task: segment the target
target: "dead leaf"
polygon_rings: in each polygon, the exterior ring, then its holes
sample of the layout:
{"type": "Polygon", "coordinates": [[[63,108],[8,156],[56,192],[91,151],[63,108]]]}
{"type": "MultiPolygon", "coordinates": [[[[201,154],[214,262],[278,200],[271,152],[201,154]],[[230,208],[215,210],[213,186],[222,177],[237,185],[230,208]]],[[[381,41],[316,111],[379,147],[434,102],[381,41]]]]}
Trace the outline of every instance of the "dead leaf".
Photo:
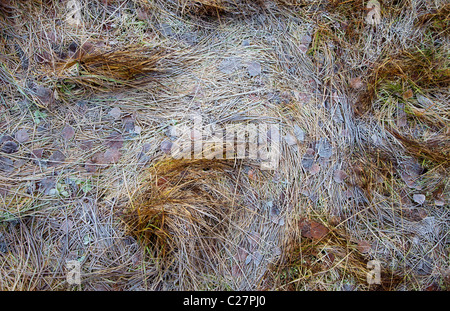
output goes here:
{"type": "Polygon", "coordinates": [[[283,226],[285,222],[285,221],[284,217],[280,214],[280,210],[277,205],[275,202],[275,205],[272,201],[268,201],[270,202],[267,202],[270,209],[270,213],[269,213],[271,221],[275,224],[281,226],[283,226]]]}
{"type": "Polygon", "coordinates": [[[78,46],[77,42],[73,41],[69,44],[68,48],[69,54],[72,58],[74,56],[78,48],[78,46]]]}
{"type": "Polygon", "coordinates": [[[273,255],[276,256],[280,256],[282,253],[282,251],[280,247],[279,246],[275,246],[273,249],[273,255]]]}
{"type": "Polygon", "coordinates": [[[57,150],[56,151],[52,153],[47,164],[49,166],[56,166],[60,164],[65,161],[66,157],[65,156],[61,151],[57,150]]]}
{"type": "Polygon", "coordinates": [[[108,162],[105,158],[104,155],[106,154],[103,152],[98,152],[94,154],[94,155],[91,159],[93,163],[101,165],[108,164],[108,162]]]}
{"type": "Polygon", "coordinates": [[[296,124],[294,126],[294,134],[298,141],[303,142],[305,138],[305,133],[303,129],[301,128],[296,124]]]}
{"type": "Polygon", "coordinates": [[[92,149],[93,145],[93,144],[92,140],[85,140],[83,141],[82,141],[80,145],[80,149],[82,149],[84,151],[88,151],[92,149]]]}
{"type": "Polygon", "coordinates": [[[425,291],[439,291],[441,290],[441,286],[438,283],[434,282],[433,283],[425,288],[425,291]]]}
{"type": "Polygon", "coordinates": [[[139,154],[138,156],[139,162],[140,164],[144,164],[148,162],[150,159],[150,158],[146,153],[150,151],[151,147],[151,144],[149,143],[145,143],[142,148],[142,150],[139,154]]]}
{"type": "Polygon", "coordinates": [[[295,90],[293,91],[295,99],[301,103],[302,104],[308,103],[311,99],[312,98],[311,94],[307,92],[303,92],[295,90]]]}
{"type": "Polygon", "coordinates": [[[88,161],[85,165],[85,168],[88,173],[95,173],[97,170],[97,165],[94,165],[96,164],[91,161],[93,160],[88,161]]]}
{"type": "Polygon", "coordinates": [[[166,140],[162,142],[160,147],[162,152],[163,151],[166,154],[170,154],[171,152],[171,151],[173,144],[172,142],[166,140]]]}
{"type": "Polygon", "coordinates": [[[412,210],[412,214],[411,216],[414,220],[419,221],[427,217],[428,215],[427,211],[423,208],[419,208],[421,209],[414,209],[412,210]]]}
{"type": "Polygon", "coordinates": [[[114,132],[104,140],[107,147],[119,149],[123,147],[123,137],[120,133],[116,132],[114,132]]]}
{"type": "Polygon", "coordinates": [[[132,256],[132,260],[131,260],[133,265],[135,265],[135,266],[140,264],[141,263],[143,258],[142,253],[138,251],[139,252],[137,252],[132,256]]]}
{"type": "Polygon", "coordinates": [[[15,139],[20,143],[23,143],[29,141],[29,135],[27,130],[25,129],[21,129],[17,131],[15,135],[15,139]]]}
{"type": "Polygon", "coordinates": [[[130,117],[125,117],[122,122],[124,131],[130,133],[136,132],[135,131],[135,123],[134,119],[130,117]]]}
{"type": "Polygon", "coordinates": [[[230,74],[241,68],[241,59],[236,57],[229,57],[222,61],[219,66],[219,71],[220,71],[225,74],[230,74]]]}
{"type": "Polygon", "coordinates": [[[6,142],[5,142],[0,150],[2,152],[9,154],[17,152],[18,148],[18,144],[13,141],[8,141],[6,142]]]}
{"type": "Polygon", "coordinates": [[[314,240],[319,240],[323,238],[329,231],[325,226],[315,221],[313,221],[301,220],[299,224],[301,231],[302,236],[313,239],[314,240]]]}
{"type": "Polygon", "coordinates": [[[250,62],[248,65],[247,70],[250,76],[253,77],[258,75],[261,74],[261,64],[258,62],[250,62]]]}
{"type": "Polygon", "coordinates": [[[104,163],[107,164],[113,163],[117,163],[121,156],[119,149],[113,148],[109,148],[109,149],[105,151],[103,158],[104,163]]]}
{"type": "Polygon", "coordinates": [[[283,226],[285,223],[285,218],[281,216],[273,216],[275,217],[271,217],[271,221],[275,224],[279,226],[283,226]]]}
{"type": "Polygon", "coordinates": [[[24,159],[18,159],[14,161],[14,166],[15,168],[19,168],[23,166],[26,162],[26,160],[24,159]]]}
{"type": "Polygon", "coordinates": [[[40,103],[43,108],[51,108],[55,102],[54,93],[51,89],[41,86],[37,85],[35,88],[35,94],[40,103]]]}
{"type": "Polygon", "coordinates": [[[141,135],[142,129],[143,128],[137,125],[134,127],[134,133],[139,135],[140,133],[141,135]]]}
{"type": "Polygon", "coordinates": [[[305,154],[302,158],[302,166],[307,170],[311,168],[314,163],[314,151],[312,148],[308,148],[305,153],[305,154]]]}
{"type": "Polygon", "coordinates": [[[353,191],[351,189],[347,189],[344,193],[345,198],[347,199],[351,199],[354,195],[353,191]]]}
{"type": "Polygon", "coordinates": [[[77,59],[83,58],[86,55],[93,52],[95,49],[95,45],[88,41],[85,41],[81,46],[72,57],[72,58],[77,59]]]}
{"type": "Polygon", "coordinates": [[[52,178],[50,177],[46,177],[41,180],[42,181],[37,182],[37,188],[39,192],[45,194],[43,195],[48,195],[50,194],[52,189],[54,189],[56,185],[56,181],[52,178]]]}
{"type": "Polygon", "coordinates": [[[328,253],[328,251],[324,257],[324,265],[328,268],[332,267],[334,262],[335,262],[335,255],[332,253],[328,253]]]}
{"type": "Polygon", "coordinates": [[[337,226],[341,224],[344,220],[342,217],[343,216],[337,215],[333,215],[329,220],[329,224],[332,226],[337,226]]]}
{"type": "Polygon", "coordinates": [[[359,240],[357,247],[358,251],[364,254],[367,253],[369,253],[371,249],[371,244],[369,242],[362,240],[360,242],[359,240]]]}
{"type": "Polygon", "coordinates": [[[321,138],[319,141],[318,148],[318,153],[320,157],[325,158],[330,158],[332,155],[332,147],[329,141],[325,138],[321,138]]]}
{"type": "Polygon", "coordinates": [[[8,158],[4,157],[0,157],[0,171],[8,172],[12,172],[14,169],[14,164],[12,160],[8,158]]]}
{"type": "Polygon", "coordinates": [[[53,62],[53,58],[51,54],[44,50],[41,52],[37,52],[34,54],[34,58],[37,63],[44,64],[50,64],[53,62]]]}
{"type": "Polygon", "coordinates": [[[362,89],[364,85],[362,81],[361,77],[356,77],[352,79],[351,79],[349,83],[350,87],[353,89],[357,90],[362,89]]]}
{"type": "Polygon", "coordinates": [[[340,170],[335,170],[334,173],[334,181],[337,183],[342,183],[348,176],[344,171],[340,170]]]}
{"type": "Polygon", "coordinates": [[[420,176],[413,171],[407,168],[403,168],[400,174],[401,179],[405,182],[408,187],[412,189],[421,190],[421,187],[417,180],[419,177],[420,176]]]}
{"type": "Polygon", "coordinates": [[[41,159],[43,155],[44,149],[42,148],[37,148],[39,149],[35,149],[31,151],[32,158],[33,157],[39,159],[41,159]]]}
{"type": "Polygon", "coordinates": [[[149,17],[146,11],[140,8],[139,7],[136,11],[137,15],[136,13],[136,18],[141,21],[148,21],[149,19],[149,17]]]}
{"type": "Polygon", "coordinates": [[[308,50],[308,46],[305,44],[299,44],[298,47],[301,52],[305,54],[305,52],[306,54],[308,50]]]}
{"type": "Polygon", "coordinates": [[[56,31],[42,31],[41,34],[41,39],[47,41],[51,42],[51,43],[55,44],[60,40],[62,39],[58,34],[56,31]]]}
{"type": "Polygon", "coordinates": [[[105,153],[101,152],[96,152],[93,157],[86,163],[85,168],[88,173],[94,173],[96,172],[98,168],[103,167],[106,165],[104,164],[109,164],[104,157],[105,153]]]}
{"type": "Polygon", "coordinates": [[[7,135],[3,135],[0,139],[0,145],[1,145],[6,142],[9,141],[13,141],[13,138],[11,136],[7,135]]]}
{"type": "Polygon", "coordinates": [[[426,196],[422,194],[414,194],[413,197],[413,201],[419,204],[423,204],[426,200],[426,196]]]}
{"type": "Polygon", "coordinates": [[[167,37],[171,37],[174,36],[174,32],[172,26],[170,24],[166,23],[163,23],[159,26],[161,27],[160,30],[163,36],[167,37]]]}
{"type": "Polygon", "coordinates": [[[108,114],[114,118],[116,120],[120,118],[122,113],[121,109],[118,107],[114,107],[116,108],[112,108],[108,114]]]}
{"type": "Polygon", "coordinates": [[[66,141],[68,141],[74,138],[75,134],[75,130],[69,125],[66,125],[61,132],[61,134],[62,138],[66,141]]]}
{"type": "Polygon", "coordinates": [[[161,187],[165,188],[164,184],[165,185],[169,180],[166,177],[162,176],[160,177],[158,177],[156,181],[156,185],[157,187],[161,187]]]}
{"type": "Polygon", "coordinates": [[[406,100],[407,100],[413,97],[413,91],[410,89],[409,89],[403,93],[403,99],[406,100]]]}
{"type": "Polygon", "coordinates": [[[314,156],[315,152],[314,149],[310,148],[308,148],[305,150],[305,154],[310,156],[314,156]]]}
{"type": "Polygon", "coordinates": [[[142,152],[145,153],[149,152],[151,150],[151,146],[153,146],[149,143],[145,143],[142,147],[142,152]]]}
{"type": "Polygon", "coordinates": [[[320,172],[320,165],[316,164],[315,162],[311,167],[309,171],[311,175],[314,175],[320,172]]]}
{"type": "Polygon", "coordinates": [[[300,37],[299,41],[300,43],[305,45],[308,46],[312,41],[312,37],[308,34],[304,34],[304,35],[300,37]]]}

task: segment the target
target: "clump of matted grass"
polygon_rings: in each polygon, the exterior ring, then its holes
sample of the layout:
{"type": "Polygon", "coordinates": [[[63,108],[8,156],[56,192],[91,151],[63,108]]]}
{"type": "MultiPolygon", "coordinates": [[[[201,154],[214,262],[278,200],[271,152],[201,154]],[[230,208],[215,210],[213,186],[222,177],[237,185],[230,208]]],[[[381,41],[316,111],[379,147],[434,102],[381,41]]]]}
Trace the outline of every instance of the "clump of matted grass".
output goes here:
{"type": "Polygon", "coordinates": [[[155,74],[160,73],[167,69],[157,64],[164,58],[166,58],[169,53],[162,48],[148,48],[136,46],[125,47],[120,49],[113,49],[105,51],[95,49],[92,44],[87,48],[85,43],[75,53],[74,57],[64,62],[60,62],[57,66],[56,70],[58,79],[62,85],[73,83],[83,87],[92,88],[102,91],[110,91],[115,88],[121,86],[136,87],[147,83],[155,79],[155,74]]]}
{"type": "MultiPolygon", "coordinates": [[[[6,82],[19,88],[32,99],[36,92],[33,86],[45,86],[45,101],[54,101],[53,96],[67,102],[80,97],[91,95],[95,92],[117,91],[120,87],[139,87],[158,80],[162,74],[170,74],[175,67],[180,71],[186,59],[181,56],[180,50],[169,49],[150,40],[142,26],[130,31],[136,32],[139,39],[131,39],[125,34],[136,21],[135,17],[127,15],[127,20],[118,15],[110,16],[106,19],[93,18],[96,12],[106,9],[99,1],[89,4],[79,1],[78,24],[74,25],[68,22],[68,8],[56,5],[53,1],[44,2],[32,1],[28,3],[11,2],[11,6],[2,8],[7,11],[14,9],[17,14],[1,21],[4,26],[2,33],[6,37],[26,36],[30,39],[26,42],[18,39],[4,41],[1,47],[2,53],[8,56],[4,61],[11,76],[6,82]],[[57,25],[49,23],[41,18],[46,15],[67,17],[57,25]],[[105,34],[104,28],[108,29],[105,34]]],[[[116,9],[124,13],[135,8],[123,4],[116,9]]],[[[38,100],[40,107],[53,106],[38,100]]],[[[193,55],[192,51],[183,55],[193,55]]]]}
{"type": "Polygon", "coordinates": [[[448,138],[448,130],[449,112],[446,103],[446,91],[450,84],[450,70],[448,58],[449,54],[440,49],[424,49],[413,51],[405,51],[396,57],[389,58],[382,62],[376,68],[370,79],[367,92],[363,95],[361,103],[374,103],[373,112],[375,116],[395,138],[399,140],[408,152],[419,159],[431,161],[438,165],[448,166],[448,160],[450,153],[450,146],[448,138]]]}
{"type": "Polygon", "coordinates": [[[396,90],[399,97],[410,88],[417,90],[428,91],[434,89],[446,89],[450,84],[450,71],[448,57],[448,53],[445,48],[437,49],[425,48],[407,51],[403,51],[394,56],[390,55],[380,60],[375,66],[368,80],[368,88],[366,93],[362,94],[360,98],[361,112],[363,113],[371,108],[371,104],[383,88],[388,88],[393,84],[397,85],[402,89],[396,90]]]}
{"type": "Polygon", "coordinates": [[[224,284],[239,284],[243,275],[252,266],[246,266],[247,260],[254,260],[261,264],[264,254],[255,255],[251,253],[268,241],[263,242],[261,229],[264,233],[264,216],[258,216],[259,202],[253,198],[253,188],[247,172],[251,167],[237,163],[232,160],[185,160],[163,159],[150,167],[144,175],[145,180],[130,197],[130,201],[125,210],[123,218],[132,235],[136,237],[146,248],[148,258],[157,259],[161,275],[170,274],[165,276],[166,286],[177,286],[177,288],[189,288],[204,289],[223,288],[224,284]]]}
{"type": "MultiPolygon", "coordinates": [[[[333,290],[337,291],[356,290],[395,290],[402,281],[402,276],[394,274],[386,269],[380,271],[380,284],[367,284],[369,270],[366,263],[374,258],[368,242],[349,237],[350,235],[343,226],[332,227],[320,236],[313,237],[303,234],[302,238],[298,236],[285,246],[286,252],[266,275],[267,289],[296,291],[311,290],[333,290]]],[[[311,221],[324,228],[324,225],[311,221]]]]}
{"type": "MultiPolygon", "coordinates": [[[[213,237],[226,226],[233,208],[233,196],[222,194],[221,175],[228,173],[228,178],[234,178],[231,174],[234,170],[232,161],[188,161],[166,160],[165,162],[157,163],[149,170],[149,181],[142,185],[139,193],[133,196],[129,208],[127,220],[134,235],[142,239],[145,244],[153,244],[159,258],[164,258],[176,251],[183,245],[190,245],[175,240],[196,236],[195,231],[206,237],[213,237]]],[[[187,252],[188,256],[194,255],[197,247],[194,247],[187,252]]],[[[237,210],[240,203],[238,198],[235,203],[237,210]]],[[[205,247],[205,252],[211,247],[205,247]]],[[[215,244],[215,239],[211,239],[215,244]]]]}

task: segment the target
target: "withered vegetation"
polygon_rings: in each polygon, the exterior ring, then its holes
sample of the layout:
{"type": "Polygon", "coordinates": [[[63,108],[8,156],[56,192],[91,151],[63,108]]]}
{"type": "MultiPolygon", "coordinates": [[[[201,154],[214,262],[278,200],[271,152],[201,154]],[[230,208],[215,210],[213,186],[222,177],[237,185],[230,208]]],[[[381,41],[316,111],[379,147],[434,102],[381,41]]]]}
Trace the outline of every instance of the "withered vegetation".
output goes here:
{"type": "MultiPolygon", "coordinates": [[[[355,0],[192,0],[28,1],[0,0],[0,290],[449,290],[449,164],[450,152],[449,111],[449,6],[445,1],[415,0],[379,0],[380,20],[367,21],[369,1],[355,0]],[[191,126],[190,116],[200,116],[205,124],[216,130],[223,126],[271,124],[280,125],[280,160],[275,170],[263,170],[260,159],[174,159],[169,146],[180,138],[172,130],[178,126],[191,126]],[[80,261],[83,272],[81,284],[71,285],[66,282],[66,261],[80,261]],[[368,284],[369,262],[380,263],[380,284],[368,284]]],[[[192,128],[183,139],[192,142],[198,133],[192,128]]],[[[271,138],[266,135],[258,143],[265,146],[271,138]]]]}

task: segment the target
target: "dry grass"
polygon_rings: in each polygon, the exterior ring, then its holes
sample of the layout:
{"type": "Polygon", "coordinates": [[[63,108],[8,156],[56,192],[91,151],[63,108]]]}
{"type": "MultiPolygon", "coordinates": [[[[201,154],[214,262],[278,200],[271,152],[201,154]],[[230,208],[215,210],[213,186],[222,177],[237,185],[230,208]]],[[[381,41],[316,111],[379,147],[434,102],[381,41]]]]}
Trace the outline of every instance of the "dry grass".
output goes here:
{"type": "Polygon", "coordinates": [[[367,1],[77,1],[81,12],[70,16],[64,1],[0,1],[0,275],[0,290],[402,290],[449,289],[449,275],[448,82],[448,5],[437,0],[381,1],[381,24],[369,26],[365,21],[367,1]],[[201,116],[204,123],[219,127],[236,124],[279,124],[282,136],[280,165],[274,171],[261,170],[260,161],[245,159],[207,160],[174,160],[161,149],[161,143],[176,140],[169,132],[175,126],[190,125],[192,115],[201,116]],[[82,285],[71,286],[66,282],[67,260],[79,260],[82,270],[82,285]],[[378,260],[381,264],[381,285],[366,284],[367,261],[378,260]],[[310,232],[313,225],[324,235],[310,232]]]}
{"type": "Polygon", "coordinates": [[[121,50],[116,50],[96,52],[89,49],[82,45],[74,54],[74,58],[62,63],[56,64],[57,76],[62,85],[74,83],[83,87],[94,88],[97,90],[110,91],[118,86],[136,87],[149,82],[152,74],[163,72],[163,67],[158,68],[157,65],[165,56],[164,51],[156,49],[150,51],[146,48],[129,46],[125,47],[121,50]],[[74,76],[70,69],[76,67],[77,74],[74,76]]]}
{"type": "Polygon", "coordinates": [[[383,88],[388,88],[387,92],[398,92],[398,96],[403,95],[410,88],[416,91],[425,92],[435,89],[444,89],[449,87],[450,83],[450,70],[448,58],[448,52],[439,49],[416,49],[412,51],[403,51],[398,55],[390,55],[375,65],[370,77],[368,79],[368,91],[360,97],[360,104],[362,107],[358,112],[362,114],[373,101],[375,96],[381,92],[383,88]]]}
{"type": "Polygon", "coordinates": [[[301,238],[301,243],[293,244],[288,252],[289,256],[276,263],[276,268],[272,269],[266,276],[268,280],[267,282],[275,287],[269,289],[297,291],[312,290],[323,290],[327,291],[334,290],[375,290],[392,291],[398,289],[398,286],[404,281],[402,276],[394,275],[391,270],[381,270],[381,284],[367,284],[367,267],[366,263],[370,260],[370,256],[361,241],[348,238],[349,234],[341,227],[333,228],[327,236],[319,241],[315,241],[305,238],[301,238]],[[309,280],[314,278],[314,283],[309,280]]]}
{"type": "Polygon", "coordinates": [[[278,5],[286,7],[293,6],[298,6],[304,4],[304,1],[294,0],[237,0],[170,0],[160,4],[174,9],[173,10],[182,14],[188,14],[195,17],[204,16],[211,16],[220,17],[220,15],[227,14],[246,15],[259,12],[265,9],[278,5]]]}
{"type": "Polygon", "coordinates": [[[243,264],[242,254],[247,252],[248,243],[253,248],[258,248],[260,233],[250,232],[246,239],[239,241],[239,237],[250,224],[248,220],[253,218],[257,223],[255,211],[259,210],[258,203],[246,194],[252,187],[245,170],[245,166],[234,164],[232,160],[224,161],[199,160],[187,161],[162,160],[149,170],[148,179],[133,196],[124,217],[133,235],[148,246],[147,257],[159,259],[160,276],[170,274],[178,278],[169,282],[177,283],[181,288],[189,286],[199,289],[212,289],[219,286],[220,282],[236,282],[234,286],[238,286],[238,277],[248,271],[243,264]],[[250,240],[257,235],[258,241],[250,240]]]}

